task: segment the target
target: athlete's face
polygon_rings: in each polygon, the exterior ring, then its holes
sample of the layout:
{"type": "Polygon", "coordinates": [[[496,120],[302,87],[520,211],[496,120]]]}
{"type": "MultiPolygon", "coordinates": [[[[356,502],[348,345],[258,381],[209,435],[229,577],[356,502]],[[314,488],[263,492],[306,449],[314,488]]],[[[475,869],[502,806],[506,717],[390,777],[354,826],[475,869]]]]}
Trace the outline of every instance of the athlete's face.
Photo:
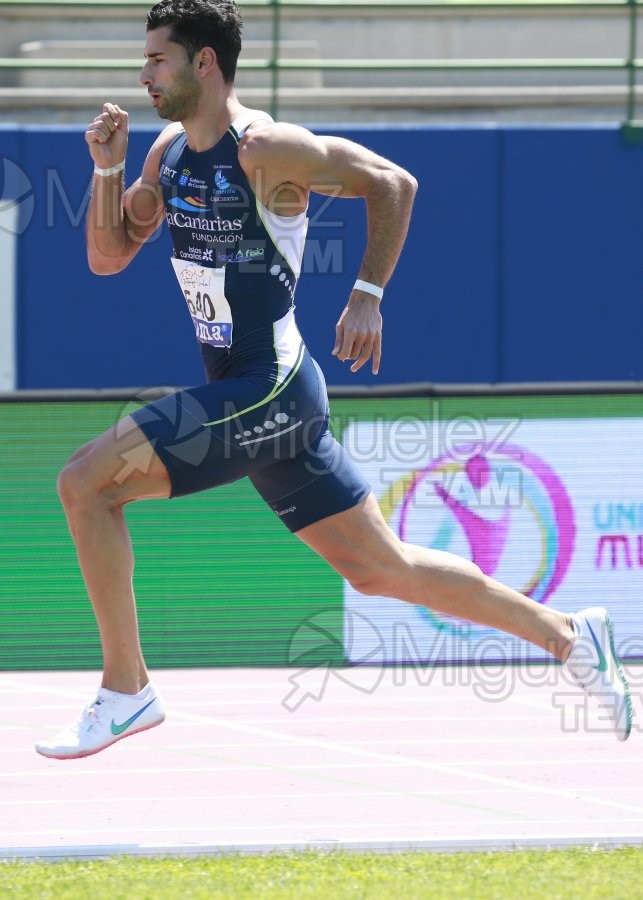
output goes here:
{"type": "Polygon", "coordinates": [[[147,60],[140,77],[141,84],[146,87],[160,118],[176,121],[188,119],[196,111],[203,87],[200,80],[195,73],[196,59],[189,63],[185,47],[169,40],[169,26],[148,31],[145,49],[147,60]]]}

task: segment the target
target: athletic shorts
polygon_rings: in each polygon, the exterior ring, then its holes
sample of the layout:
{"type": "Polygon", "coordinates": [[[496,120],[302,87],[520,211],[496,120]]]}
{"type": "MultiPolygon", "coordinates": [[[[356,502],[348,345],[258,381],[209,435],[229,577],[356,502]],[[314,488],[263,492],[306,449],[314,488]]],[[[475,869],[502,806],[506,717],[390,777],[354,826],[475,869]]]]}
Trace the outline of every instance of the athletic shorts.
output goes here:
{"type": "Polygon", "coordinates": [[[302,344],[300,362],[295,371],[280,385],[276,379],[274,365],[262,367],[258,365],[242,375],[230,376],[167,396],[133,413],[132,418],[144,433],[169,473],[172,497],[187,495],[232,482],[247,476],[261,496],[291,531],[295,532],[322,519],[353,507],[365,498],[370,491],[369,483],[330,432],[326,385],[318,365],[302,344]]]}

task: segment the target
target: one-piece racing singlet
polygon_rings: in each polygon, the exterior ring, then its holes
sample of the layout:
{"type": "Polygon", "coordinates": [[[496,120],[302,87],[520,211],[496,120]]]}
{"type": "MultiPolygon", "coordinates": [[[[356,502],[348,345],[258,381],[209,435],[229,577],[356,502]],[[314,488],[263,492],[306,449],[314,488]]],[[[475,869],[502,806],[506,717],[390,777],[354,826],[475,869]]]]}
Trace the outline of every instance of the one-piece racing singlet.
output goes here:
{"type": "Polygon", "coordinates": [[[327,393],[322,373],[306,348],[294,320],[294,296],[301,265],[307,224],[306,213],[287,218],[271,213],[257,199],[238,161],[238,142],[249,124],[260,119],[272,121],[265,113],[246,111],[241,119],[235,121],[212,149],[199,153],[190,150],[183,130],[171,141],[161,159],[159,176],[174,247],[172,265],[179,285],[173,288],[184,300],[191,316],[206,370],[207,382],[164,397],[131,414],[169,473],[172,496],[185,495],[247,477],[284,524],[293,532],[354,506],[369,493],[369,485],[329,430],[327,393]]]}
{"type": "Polygon", "coordinates": [[[294,297],[304,246],[307,223],[306,213],[291,217],[278,216],[264,207],[256,197],[238,160],[238,143],[248,125],[258,120],[272,121],[265,113],[248,111],[234,123],[211,150],[198,153],[188,147],[185,132],[180,132],[169,145],[161,160],[160,177],[167,218],[174,247],[173,268],[192,319],[209,380],[220,377],[239,359],[274,353],[275,342],[281,342],[280,352],[290,357],[295,350],[296,332],[292,315],[294,297]],[[290,337],[292,347],[283,346],[290,337]]]}

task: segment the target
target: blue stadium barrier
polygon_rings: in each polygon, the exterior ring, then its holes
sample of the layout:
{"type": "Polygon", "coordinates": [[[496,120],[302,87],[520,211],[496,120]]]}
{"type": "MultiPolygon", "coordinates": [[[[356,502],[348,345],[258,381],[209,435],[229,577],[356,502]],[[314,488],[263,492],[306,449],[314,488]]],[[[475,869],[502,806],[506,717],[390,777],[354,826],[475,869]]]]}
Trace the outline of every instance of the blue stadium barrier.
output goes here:
{"type": "MultiPolygon", "coordinates": [[[[641,287],[643,283],[643,148],[623,145],[618,126],[513,127],[489,126],[336,127],[323,130],[359,141],[411,170],[420,182],[410,233],[384,301],[384,357],[378,380],[365,370],[353,375],[331,355],[335,324],[356,275],[365,242],[365,206],[361,201],[313,198],[308,245],[296,301],[299,326],[331,385],[369,385],[374,383],[635,380],[643,378],[641,287]]],[[[0,156],[19,165],[31,181],[35,203],[32,220],[22,235],[17,237],[17,386],[24,389],[129,387],[147,385],[185,385],[203,380],[189,318],[169,265],[170,245],[166,231],[160,232],[123,273],[110,277],[93,276],[86,263],[83,212],[91,177],[91,166],[80,126],[1,128],[0,156]]],[[[156,130],[134,127],[131,134],[127,181],[135,180],[156,130]]]]}

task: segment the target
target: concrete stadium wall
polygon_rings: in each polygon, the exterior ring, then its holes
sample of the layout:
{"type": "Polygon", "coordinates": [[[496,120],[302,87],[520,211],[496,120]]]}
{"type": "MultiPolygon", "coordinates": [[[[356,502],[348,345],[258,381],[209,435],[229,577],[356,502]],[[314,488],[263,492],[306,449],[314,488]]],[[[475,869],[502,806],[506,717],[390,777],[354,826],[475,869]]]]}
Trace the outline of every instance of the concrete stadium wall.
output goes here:
{"type": "MultiPolygon", "coordinates": [[[[358,141],[405,166],[419,178],[420,186],[408,241],[384,300],[384,355],[378,383],[621,380],[643,379],[643,147],[625,146],[616,126],[535,128],[492,126],[484,127],[334,128],[332,132],[358,141]]],[[[191,384],[203,379],[190,321],[169,265],[170,245],[166,231],[157,235],[122,274],[106,278],[92,275],[85,260],[83,216],[92,169],[79,128],[0,127],[0,228],[5,236],[2,259],[7,259],[7,234],[13,237],[13,266],[3,262],[0,274],[0,331],[13,328],[8,310],[15,304],[15,386],[21,388],[92,388],[191,384]]],[[[364,204],[359,201],[315,199],[296,307],[300,329],[332,385],[376,383],[367,371],[353,375],[331,355],[334,326],[355,277],[365,242],[364,204]]],[[[133,182],[157,130],[138,128],[131,135],[127,180],[133,182]]]]}

